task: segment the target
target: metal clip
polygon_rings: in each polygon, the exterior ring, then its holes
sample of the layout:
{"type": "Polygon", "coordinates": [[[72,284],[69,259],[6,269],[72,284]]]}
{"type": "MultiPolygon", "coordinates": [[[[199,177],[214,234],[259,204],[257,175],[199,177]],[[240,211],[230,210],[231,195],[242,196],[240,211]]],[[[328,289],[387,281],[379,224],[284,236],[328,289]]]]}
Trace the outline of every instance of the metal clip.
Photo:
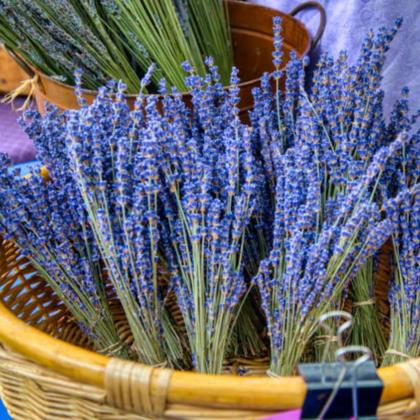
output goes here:
{"type": "MultiPolygon", "coordinates": [[[[321,361],[322,366],[326,365],[326,361],[331,344],[333,338],[337,338],[338,347],[340,348],[343,347],[343,337],[344,332],[351,328],[353,323],[353,318],[351,314],[345,311],[339,310],[334,310],[336,311],[331,311],[324,314],[320,317],[318,322],[319,326],[323,328],[327,333],[330,338],[327,342],[324,349],[321,361]],[[333,329],[325,322],[332,318],[338,318],[338,317],[347,319],[344,323],[339,326],[334,335],[333,329]]],[[[324,372],[323,374],[323,380],[324,378],[324,372]]]]}
{"type": "Polygon", "coordinates": [[[327,401],[320,414],[319,418],[323,419],[330,408],[342,384],[347,372],[350,372],[351,378],[351,382],[353,418],[358,419],[358,395],[357,372],[360,366],[372,359],[372,353],[369,348],[362,346],[348,346],[338,349],[335,354],[336,360],[342,364],[342,369],[331,393],[327,401]],[[364,354],[350,364],[344,359],[345,354],[360,352],[364,354]]]}
{"type": "Polygon", "coordinates": [[[302,419],[344,419],[352,417],[356,419],[374,419],[382,391],[383,385],[376,372],[376,368],[372,360],[372,352],[367,347],[359,346],[351,346],[343,347],[343,333],[352,326],[352,316],[344,311],[332,311],[320,317],[319,324],[333,336],[332,328],[324,323],[327,319],[339,317],[346,318],[345,322],[338,327],[335,336],[340,347],[335,353],[336,363],[325,363],[326,357],[329,347],[326,345],[321,363],[299,364],[299,372],[304,377],[307,388],[307,392],[302,411],[302,419]],[[354,361],[347,361],[345,356],[352,353],[362,353],[362,355],[354,361]],[[361,372],[360,366],[365,367],[361,372]]]}

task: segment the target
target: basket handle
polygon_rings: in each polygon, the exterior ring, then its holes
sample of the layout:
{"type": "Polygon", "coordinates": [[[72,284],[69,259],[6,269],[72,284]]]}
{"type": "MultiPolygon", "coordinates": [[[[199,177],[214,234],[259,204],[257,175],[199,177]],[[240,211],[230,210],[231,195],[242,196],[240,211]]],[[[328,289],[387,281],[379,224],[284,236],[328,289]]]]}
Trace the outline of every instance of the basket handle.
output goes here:
{"type": "Polygon", "coordinates": [[[315,35],[312,40],[311,45],[311,50],[314,50],[322,37],[325,30],[327,18],[326,17],[326,12],[323,6],[319,3],[315,1],[308,1],[298,5],[289,12],[289,15],[294,16],[301,11],[307,9],[318,9],[320,16],[320,20],[318,29],[315,35]]]}

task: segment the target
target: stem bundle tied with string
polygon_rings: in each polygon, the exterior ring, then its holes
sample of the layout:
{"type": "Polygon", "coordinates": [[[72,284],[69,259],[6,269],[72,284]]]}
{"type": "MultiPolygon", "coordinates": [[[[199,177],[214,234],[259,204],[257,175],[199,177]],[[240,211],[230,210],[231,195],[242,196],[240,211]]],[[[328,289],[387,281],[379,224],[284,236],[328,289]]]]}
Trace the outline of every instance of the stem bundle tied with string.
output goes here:
{"type": "Polygon", "coordinates": [[[374,357],[378,360],[382,358],[386,348],[386,342],[385,333],[378,317],[378,311],[376,304],[374,289],[375,288],[374,277],[374,262],[375,258],[370,258],[361,269],[355,278],[352,283],[352,290],[350,295],[353,301],[354,326],[348,341],[356,345],[361,345],[370,348],[373,352],[374,357]]]}
{"type": "Polygon", "coordinates": [[[183,67],[190,74],[185,80],[193,95],[194,116],[196,123],[191,128],[184,116],[190,113],[180,97],[165,97],[163,106],[164,116],[160,122],[156,115],[157,138],[161,140],[163,151],[161,165],[163,175],[168,186],[167,194],[162,194],[169,244],[166,248],[166,256],[174,282],[178,303],[183,316],[195,368],[201,372],[220,373],[239,312],[241,299],[247,288],[243,270],[245,235],[254,208],[255,188],[254,159],[251,148],[249,129],[240,123],[238,113],[238,78],[236,69],[232,70],[231,87],[227,93],[222,89],[212,60],[208,61],[210,74],[205,80],[196,74],[188,62],[183,67]],[[164,128],[173,126],[173,132],[164,128]],[[207,91],[202,91],[204,86],[208,86],[207,91]]]}
{"type": "Polygon", "coordinates": [[[420,131],[417,131],[413,137],[405,143],[402,155],[396,161],[396,175],[388,186],[388,190],[383,192],[387,196],[393,189],[398,188],[399,193],[395,198],[387,201],[384,209],[394,224],[394,231],[392,236],[393,260],[391,285],[389,290],[390,312],[390,337],[388,347],[385,353],[383,364],[389,365],[420,356],[420,267],[419,263],[420,251],[420,187],[418,182],[420,174],[420,166],[418,162],[420,131]]]}
{"type": "MultiPolygon", "coordinates": [[[[307,348],[314,331],[314,321],[322,312],[343,307],[352,286],[352,297],[357,302],[370,302],[373,297],[373,273],[369,268],[376,253],[393,231],[393,224],[389,217],[383,218],[381,192],[393,172],[394,161],[404,150],[406,127],[398,126],[398,114],[386,125],[383,111],[383,93],[380,88],[381,72],[387,50],[401,23],[398,19],[395,27],[368,34],[356,64],[350,65],[344,52],[335,60],[327,55],[322,56],[314,75],[313,86],[309,91],[305,88],[304,71],[305,59],[301,63],[294,56],[285,68],[285,93],[278,89],[283,74],[280,69],[281,55],[280,21],[275,21],[275,48],[273,59],[276,70],[262,79],[262,87],[254,91],[255,104],[251,119],[254,129],[254,137],[263,161],[267,188],[275,198],[274,220],[267,216],[267,224],[272,226],[271,250],[268,258],[264,259],[255,280],[260,290],[262,306],[266,315],[271,346],[271,370],[278,374],[291,374],[301,357],[311,358],[311,347],[307,348]],[[272,95],[270,79],[274,79],[278,87],[272,95]]],[[[364,319],[354,325],[350,339],[359,344],[360,337],[373,348],[378,362],[383,354],[385,343],[375,306],[355,304],[354,308],[357,319],[367,311],[372,319],[364,319]]],[[[312,357],[317,360],[323,352],[316,347],[312,357]]]]}
{"type": "MultiPolygon", "coordinates": [[[[25,114],[26,130],[41,151],[39,158],[51,169],[52,179],[62,171],[63,194],[71,192],[68,199],[80,206],[84,220],[74,227],[87,230],[95,246],[95,255],[99,262],[98,279],[104,287],[108,280],[124,311],[134,342],[131,351],[142,362],[155,365],[164,363],[181,368],[193,365],[198,371],[220,373],[226,358],[232,356],[232,348],[240,354],[263,349],[258,331],[249,331],[239,338],[233,329],[244,330],[239,326],[253,318],[252,307],[248,305],[247,316],[239,316],[249,284],[244,272],[245,235],[253,213],[256,184],[250,131],[239,122],[237,69],[232,70],[231,88],[226,92],[212,59],[207,59],[209,74],[205,79],[197,75],[188,63],[184,67],[188,73],[186,84],[191,88],[193,108],[189,110],[176,90],[167,96],[165,80],[160,83],[160,92],[163,96],[162,111],[158,111],[158,96],[146,96],[142,93],[152,76],[152,67],[143,81],[133,111],[129,111],[124,98],[125,85],[112,82],[99,90],[98,97],[91,106],[81,96],[81,72],[75,74],[81,110],[60,113],[51,106],[42,120],[34,110],[25,114]],[[172,310],[174,298],[182,316],[182,322],[176,321],[172,310]]],[[[18,219],[19,225],[25,225],[25,219],[18,219]]],[[[45,194],[51,184],[46,183],[45,194]]],[[[29,179],[40,179],[34,175],[29,179]]]]}
{"type": "MultiPolygon", "coordinates": [[[[52,165],[49,182],[45,181],[38,173],[28,178],[22,178],[19,173],[9,173],[11,162],[0,155],[0,227],[2,236],[7,240],[13,240],[21,250],[21,256],[27,258],[67,307],[81,329],[91,341],[97,351],[104,352],[126,358],[130,355],[128,349],[120,339],[108,302],[107,288],[102,276],[102,266],[97,247],[92,232],[87,223],[87,215],[80,200],[79,194],[73,187],[73,183],[69,181],[68,167],[62,170],[52,165]]],[[[41,152],[47,162],[53,163],[53,158],[41,152]]],[[[31,130],[41,129],[35,122],[29,125],[31,130]]]]}

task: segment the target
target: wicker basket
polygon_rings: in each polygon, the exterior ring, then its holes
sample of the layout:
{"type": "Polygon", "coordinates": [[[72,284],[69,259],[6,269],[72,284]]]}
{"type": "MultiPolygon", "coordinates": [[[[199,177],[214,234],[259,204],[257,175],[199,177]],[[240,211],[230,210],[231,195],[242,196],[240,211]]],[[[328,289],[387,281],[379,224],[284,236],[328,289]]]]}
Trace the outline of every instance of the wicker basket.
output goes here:
{"type": "MultiPolygon", "coordinates": [[[[10,92],[14,90],[24,81],[29,77],[8,54],[0,45],[0,93],[6,93],[10,92]]],[[[26,92],[22,92],[22,94],[28,94],[28,89],[26,92]]]]}
{"type": "MultiPolygon", "coordinates": [[[[254,419],[263,418],[271,413],[301,407],[305,395],[305,385],[302,377],[274,378],[262,376],[210,375],[156,368],[104,356],[89,350],[89,343],[75,324],[66,309],[47,285],[11,243],[0,240],[0,340],[3,344],[0,348],[0,395],[14,419],[90,419],[94,418],[107,419],[183,418],[191,419],[236,418],[254,419]]],[[[390,367],[379,369],[378,373],[385,384],[379,411],[380,418],[419,418],[420,396],[420,358],[390,367]]]]}

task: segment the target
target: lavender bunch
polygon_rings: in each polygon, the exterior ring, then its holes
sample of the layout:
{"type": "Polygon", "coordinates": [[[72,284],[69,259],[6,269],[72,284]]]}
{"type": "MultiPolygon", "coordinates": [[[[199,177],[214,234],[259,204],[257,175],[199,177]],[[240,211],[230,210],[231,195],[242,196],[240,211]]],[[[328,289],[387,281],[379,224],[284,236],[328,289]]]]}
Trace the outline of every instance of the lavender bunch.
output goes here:
{"type": "MultiPolygon", "coordinates": [[[[374,144],[386,143],[392,138],[402,132],[403,146],[398,154],[390,160],[378,186],[381,195],[376,197],[378,204],[384,202],[386,207],[386,202],[390,197],[402,190],[414,191],[415,177],[409,177],[412,184],[410,188],[406,182],[408,173],[413,173],[418,153],[418,133],[410,138],[409,132],[415,131],[415,126],[420,113],[411,114],[408,104],[408,89],[403,87],[400,98],[395,104],[388,123],[386,125],[381,106],[376,114],[380,117],[378,128],[373,132],[378,139],[374,144]],[[382,139],[377,136],[382,132],[382,139]]],[[[376,355],[379,360],[383,358],[387,344],[384,331],[380,324],[377,313],[374,309],[375,296],[373,290],[375,285],[374,278],[374,265],[379,256],[375,256],[360,272],[352,284],[352,293],[355,323],[350,339],[352,343],[365,345],[375,350],[376,355]]],[[[397,223],[394,223],[394,231],[398,233],[400,229],[397,223]]],[[[369,159],[371,153],[364,153],[369,159]]],[[[371,149],[379,147],[370,145],[371,149]]],[[[370,70],[369,75],[375,73],[370,70]]],[[[379,98],[379,104],[383,100],[379,98]]]]}
{"type": "MultiPolygon", "coordinates": [[[[331,186],[327,194],[332,194],[343,189],[343,180],[348,179],[353,180],[359,178],[379,148],[390,143],[402,130],[390,131],[386,126],[383,108],[383,100],[384,94],[380,87],[383,67],[388,49],[401,24],[399,18],[392,29],[381,28],[376,34],[370,31],[363,44],[359,58],[354,65],[349,65],[346,53],[342,52],[336,61],[327,56],[323,57],[314,77],[314,89],[308,97],[330,142],[330,147],[325,149],[332,175],[331,186]]],[[[386,343],[383,329],[379,320],[375,299],[375,261],[377,257],[374,255],[359,272],[353,281],[350,296],[353,302],[354,326],[349,338],[349,342],[371,348],[379,359],[385,351],[386,343]]],[[[380,182],[387,180],[385,175],[380,182]]]]}
{"type": "Polygon", "coordinates": [[[414,134],[408,138],[400,155],[396,160],[396,166],[393,179],[393,185],[388,185],[389,190],[396,189],[398,193],[395,197],[385,201],[384,208],[388,216],[394,224],[394,232],[392,236],[392,240],[394,255],[394,265],[393,276],[389,292],[390,309],[390,323],[391,327],[389,345],[382,364],[389,365],[402,361],[407,358],[420,356],[420,221],[420,185],[419,181],[420,169],[420,130],[414,134]]]}
{"type": "Polygon", "coordinates": [[[420,195],[419,187],[413,196],[405,190],[402,194],[401,199],[388,209],[398,226],[397,234],[393,235],[393,242],[395,263],[394,274],[389,294],[391,310],[391,331],[389,345],[384,358],[384,366],[400,362],[407,358],[419,357],[420,339],[420,293],[419,246],[418,240],[420,229],[419,215],[420,195]]]}
{"type": "MultiPolygon", "coordinates": [[[[266,236],[271,252],[261,265],[257,279],[271,337],[273,371],[277,373],[291,373],[313,331],[311,323],[318,308],[325,310],[341,306],[348,293],[349,283],[352,279],[354,297],[362,302],[372,299],[373,281],[370,268],[375,253],[392,231],[392,224],[389,218],[382,220],[376,202],[380,184],[388,179],[386,171],[401,146],[401,140],[391,143],[402,130],[386,128],[382,106],[383,93],[380,89],[381,73],[386,51],[401,22],[390,30],[382,29],[375,35],[369,34],[356,65],[349,66],[344,52],[336,61],[326,55],[322,58],[315,73],[312,91],[305,90],[305,70],[306,60],[300,61],[293,57],[286,67],[285,92],[278,90],[272,95],[270,88],[272,78],[278,87],[282,76],[280,22],[275,19],[275,49],[273,60],[276,69],[273,74],[263,76],[261,88],[254,91],[255,105],[251,115],[257,152],[263,163],[267,190],[275,200],[274,220],[266,217],[267,231],[272,226],[273,237],[266,236]],[[309,300],[301,313],[298,290],[304,288],[300,281],[305,281],[322,303],[318,306],[310,307],[318,301],[309,300]],[[340,245],[341,237],[348,237],[347,248],[340,245]],[[317,271],[309,272],[312,262],[317,260],[317,271]],[[356,190],[362,194],[357,201],[351,198],[356,190]],[[341,209],[345,203],[352,203],[345,214],[341,209]],[[323,247],[323,260],[318,259],[319,246],[323,247]],[[375,238],[371,235],[380,229],[384,230],[375,238]],[[294,336],[300,337],[298,343],[293,347],[294,336]]],[[[370,336],[369,344],[380,354],[384,349],[385,343],[374,305],[355,307],[359,313],[369,307],[369,320],[364,320],[361,329],[368,323],[370,336]]],[[[270,197],[265,202],[263,212],[270,213],[270,197]]]]}
{"type": "Polygon", "coordinates": [[[253,211],[256,185],[250,132],[248,128],[240,123],[238,112],[238,81],[236,68],[232,71],[231,86],[227,95],[222,89],[216,67],[209,59],[209,75],[205,78],[196,75],[190,65],[185,63],[184,68],[189,74],[185,81],[192,93],[193,112],[189,111],[178,93],[164,98],[163,117],[156,126],[156,138],[160,139],[163,151],[161,168],[168,190],[163,194],[165,222],[168,234],[166,256],[174,282],[178,303],[183,316],[194,366],[199,372],[220,373],[240,308],[241,299],[247,288],[243,270],[245,236],[253,211]]]}
{"type": "Polygon", "coordinates": [[[165,80],[160,83],[160,92],[163,96],[162,111],[158,112],[156,96],[138,96],[134,109],[130,114],[124,100],[122,84],[101,89],[92,107],[82,103],[81,111],[70,112],[67,125],[67,139],[73,174],[89,214],[90,222],[112,282],[123,305],[137,346],[143,360],[149,363],[161,362],[164,355],[172,354],[175,361],[181,356],[181,340],[169,319],[163,300],[174,292],[182,315],[193,364],[196,369],[205,372],[220,372],[228,350],[232,345],[232,333],[238,317],[241,299],[247,287],[243,272],[245,235],[252,214],[256,186],[249,130],[239,122],[237,69],[232,72],[231,87],[228,93],[223,89],[217,69],[209,58],[209,74],[204,78],[197,76],[189,65],[184,64],[189,75],[185,81],[192,93],[192,111],[187,108],[180,94],[174,91],[168,96],[165,80]],[[168,272],[170,277],[165,285],[160,284],[161,271],[168,272]],[[116,89],[115,100],[111,97],[116,89]]]}
{"type": "MultiPolygon", "coordinates": [[[[159,364],[167,362],[172,366],[181,364],[183,356],[181,340],[165,306],[165,301],[172,286],[173,280],[165,278],[166,262],[162,260],[160,249],[162,245],[162,224],[159,213],[160,199],[162,187],[159,174],[160,147],[155,123],[160,119],[156,106],[157,97],[149,96],[143,109],[143,93],[138,96],[134,110],[130,114],[124,98],[125,85],[112,83],[107,87],[101,88],[93,105],[89,106],[81,100],[81,110],[69,112],[65,130],[73,177],[82,197],[97,244],[108,275],[125,312],[134,340],[134,349],[141,361],[150,364],[159,364]],[[146,121],[143,112],[148,116],[146,121]]],[[[143,80],[144,87],[149,80],[143,80]]]]}
{"type": "Polygon", "coordinates": [[[78,193],[75,189],[63,155],[54,151],[50,145],[64,139],[60,133],[63,117],[56,112],[51,112],[42,121],[34,112],[26,123],[26,129],[37,143],[39,139],[39,157],[43,163],[48,163],[52,169],[48,183],[36,171],[26,178],[10,171],[11,165],[7,158],[1,155],[0,176],[0,229],[3,237],[16,243],[21,251],[21,255],[30,261],[68,308],[82,330],[91,340],[96,350],[108,354],[128,357],[128,352],[120,339],[109,307],[106,286],[102,276],[102,266],[97,246],[87,223],[87,215],[78,193]]]}
{"type": "Polygon", "coordinates": [[[73,85],[75,81],[72,75],[76,69],[83,68],[83,87],[90,89],[97,89],[111,79],[124,81],[129,92],[134,94],[138,92],[141,79],[153,61],[158,67],[153,77],[155,88],[163,74],[174,85],[181,89],[185,89],[182,70],[180,64],[187,59],[194,63],[201,74],[205,74],[204,56],[212,55],[219,64],[223,82],[227,84],[233,59],[227,8],[222,0],[197,1],[193,0],[144,0],[140,1],[100,0],[21,0],[17,2],[12,0],[0,0],[0,39],[10,50],[19,55],[29,64],[47,75],[73,85]]]}
{"type": "Polygon", "coordinates": [[[58,2],[49,0],[30,1],[24,0],[17,2],[9,0],[0,0],[0,37],[6,46],[19,54],[30,64],[47,74],[67,83],[74,83],[73,74],[78,67],[83,67],[84,71],[83,80],[86,87],[92,89],[106,82],[109,78],[122,79],[134,90],[139,89],[139,79],[129,60],[129,56],[119,43],[111,24],[104,21],[102,8],[100,4],[86,1],[72,0],[58,2]]]}
{"type": "Polygon", "coordinates": [[[388,148],[381,149],[375,156],[362,179],[350,186],[347,193],[328,203],[329,213],[320,219],[321,203],[320,198],[323,182],[318,176],[317,166],[309,159],[311,149],[291,148],[279,158],[278,181],[276,188],[276,206],[273,230],[273,246],[268,258],[261,263],[259,272],[255,279],[261,294],[262,306],[265,312],[271,345],[271,370],[277,374],[288,374],[292,373],[316,329],[318,317],[338,299],[360,269],[392,232],[392,225],[388,219],[380,220],[380,211],[371,198],[371,190],[380,175],[386,161],[401,146],[398,139],[388,148]]]}

